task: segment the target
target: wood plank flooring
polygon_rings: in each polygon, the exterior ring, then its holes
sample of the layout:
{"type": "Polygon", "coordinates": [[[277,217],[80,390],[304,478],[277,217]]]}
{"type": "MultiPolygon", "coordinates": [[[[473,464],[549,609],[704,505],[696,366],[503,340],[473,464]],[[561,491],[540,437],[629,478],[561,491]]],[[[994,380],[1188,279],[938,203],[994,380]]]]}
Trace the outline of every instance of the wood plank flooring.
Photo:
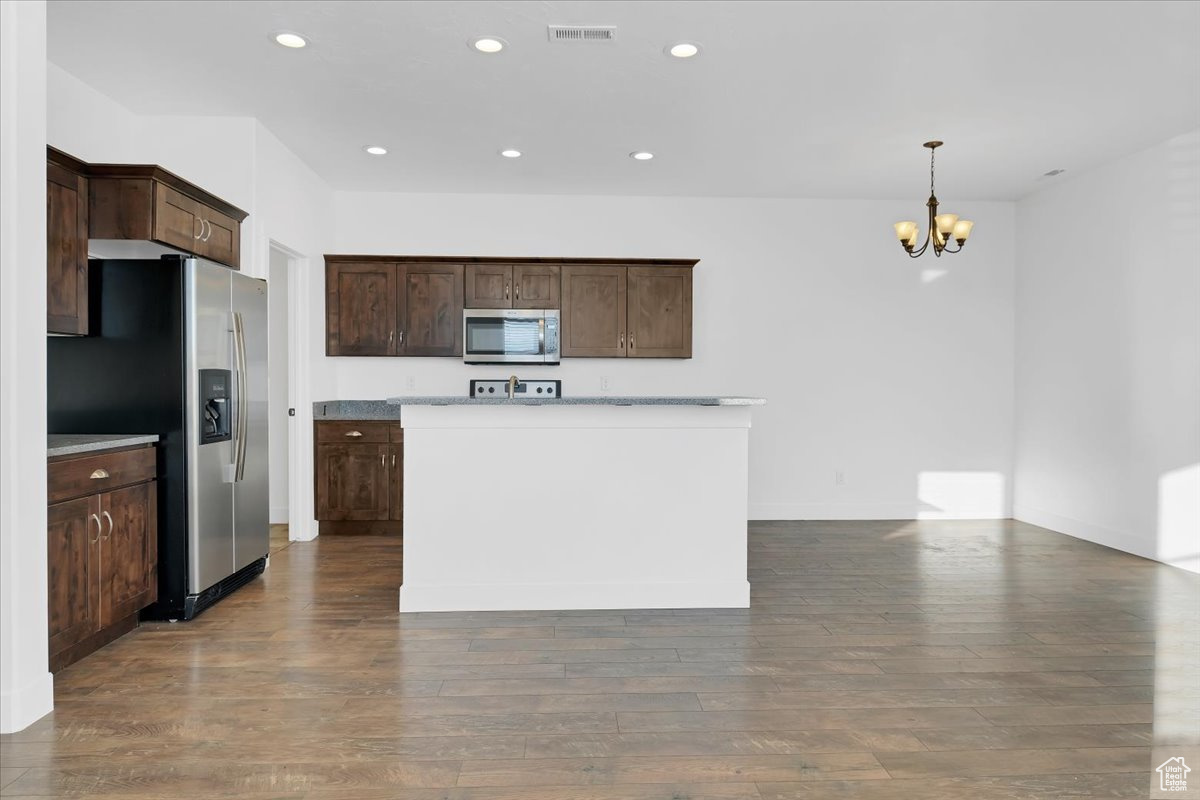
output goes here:
{"type": "Polygon", "coordinates": [[[619,610],[398,615],[401,545],[392,538],[339,536],[288,544],[276,534],[268,573],[188,624],[149,624],[56,675],[56,712],[20,733],[0,737],[0,793],[3,797],[383,799],[638,800],[642,798],[869,799],[1150,797],[1153,747],[1196,744],[1200,725],[1200,577],[1018,522],[926,522],[752,523],[750,541],[752,608],[745,610],[619,610]]]}

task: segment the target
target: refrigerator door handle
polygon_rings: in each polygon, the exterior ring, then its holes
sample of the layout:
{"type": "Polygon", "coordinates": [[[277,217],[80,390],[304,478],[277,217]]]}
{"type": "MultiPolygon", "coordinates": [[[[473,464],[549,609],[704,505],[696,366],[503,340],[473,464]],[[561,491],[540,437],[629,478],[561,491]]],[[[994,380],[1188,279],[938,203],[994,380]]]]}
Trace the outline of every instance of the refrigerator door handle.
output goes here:
{"type": "Polygon", "coordinates": [[[235,365],[237,380],[237,404],[236,435],[234,445],[234,482],[240,481],[244,479],[247,432],[248,394],[246,388],[246,380],[247,366],[245,333],[243,317],[240,312],[233,312],[234,329],[235,365]]]}

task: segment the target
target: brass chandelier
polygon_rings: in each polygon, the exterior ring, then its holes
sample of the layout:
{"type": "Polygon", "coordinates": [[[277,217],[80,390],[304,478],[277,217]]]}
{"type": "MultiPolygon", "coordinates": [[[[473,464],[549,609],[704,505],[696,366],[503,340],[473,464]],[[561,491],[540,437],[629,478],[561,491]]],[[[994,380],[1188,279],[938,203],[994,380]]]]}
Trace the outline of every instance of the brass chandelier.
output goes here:
{"type": "Polygon", "coordinates": [[[926,204],[928,209],[928,226],[925,240],[918,250],[916,246],[919,233],[919,225],[913,221],[897,222],[894,226],[897,236],[909,257],[916,258],[924,254],[932,241],[934,255],[939,258],[943,252],[954,253],[960,252],[970,234],[974,223],[970,221],[959,219],[958,215],[946,213],[938,215],[938,201],[934,192],[934,160],[935,150],[944,143],[940,141],[929,141],[922,145],[930,150],[930,196],[926,204]],[[948,249],[948,242],[952,237],[957,245],[957,249],[948,249]]]}

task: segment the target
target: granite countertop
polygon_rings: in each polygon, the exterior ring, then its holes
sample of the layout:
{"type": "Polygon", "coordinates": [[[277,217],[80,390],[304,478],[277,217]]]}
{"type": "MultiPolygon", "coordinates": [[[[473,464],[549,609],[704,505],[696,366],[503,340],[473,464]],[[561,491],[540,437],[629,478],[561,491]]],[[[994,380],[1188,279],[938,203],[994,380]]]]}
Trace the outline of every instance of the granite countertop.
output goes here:
{"type": "Polygon", "coordinates": [[[506,397],[420,396],[388,398],[387,403],[393,405],[537,405],[559,406],[570,405],[605,406],[748,406],[765,404],[765,400],[761,398],[712,396],[630,396],[604,395],[554,398],[518,397],[511,399],[506,397]]]}
{"type": "Polygon", "coordinates": [[[100,435],[80,434],[49,434],[47,438],[47,456],[51,457],[102,451],[158,442],[160,437],[156,434],[104,434],[100,435]]]}
{"type": "Polygon", "coordinates": [[[343,420],[399,420],[402,406],[409,405],[442,406],[451,405],[495,406],[499,405],[594,406],[752,406],[765,404],[765,400],[761,398],[717,396],[628,396],[607,395],[586,397],[569,397],[552,399],[520,398],[510,400],[505,397],[493,398],[478,398],[463,396],[418,396],[390,398],[386,400],[345,400],[317,402],[313,404],[314,419],[330,421],[343,420]]]}

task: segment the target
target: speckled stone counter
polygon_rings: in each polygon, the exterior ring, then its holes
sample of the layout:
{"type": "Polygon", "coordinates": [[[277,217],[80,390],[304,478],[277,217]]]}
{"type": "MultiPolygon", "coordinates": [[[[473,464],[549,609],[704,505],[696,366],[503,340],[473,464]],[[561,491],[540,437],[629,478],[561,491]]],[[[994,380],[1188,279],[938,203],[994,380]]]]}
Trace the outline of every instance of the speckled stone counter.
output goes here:
{"type": "Polygon", "coordinates": [[[448,406],[452,405],[475,406],[536,405],[543,406],[756,406],[766,403],[763,398],[708,396],[608,396],[570,397],[552,399],[491,397],[483,398],[460,396],[414,396],[396,397],[385,400],[342,400],[317,402],[313,404],[314,419],[318,421],[359,420],[400,420],[402,406],[448,406]]]}
{"type": "Polygon", "coordinates": [[[765,404],[763,398],[708,396],[626,396],[606,395],[604,396],[575,397],[569,396],[560,398],[546,399],[519,397],[512,399],[504,397],[430,396],[423,397],[419,396],[389,398],[386,402],[392,406],[415,405],[433,406],[452,405],[532,405],[565,406],[575,405],[590,406],[751,406],[765,404]]]}
{"type": "Polygon", "coordinates": [[[47,438],[47,457],[52,457],[102,451],[158,442],[160,437],[156,434],[114,434],[96,435],[74,434],[50,434],[47,438]]]}
{"type": "Polygon", "coordinates": [[[315,421],[362,420],[400,420],[400,407],[385,400],[333,400],[313,403],[313,416],[315,421]]]}

